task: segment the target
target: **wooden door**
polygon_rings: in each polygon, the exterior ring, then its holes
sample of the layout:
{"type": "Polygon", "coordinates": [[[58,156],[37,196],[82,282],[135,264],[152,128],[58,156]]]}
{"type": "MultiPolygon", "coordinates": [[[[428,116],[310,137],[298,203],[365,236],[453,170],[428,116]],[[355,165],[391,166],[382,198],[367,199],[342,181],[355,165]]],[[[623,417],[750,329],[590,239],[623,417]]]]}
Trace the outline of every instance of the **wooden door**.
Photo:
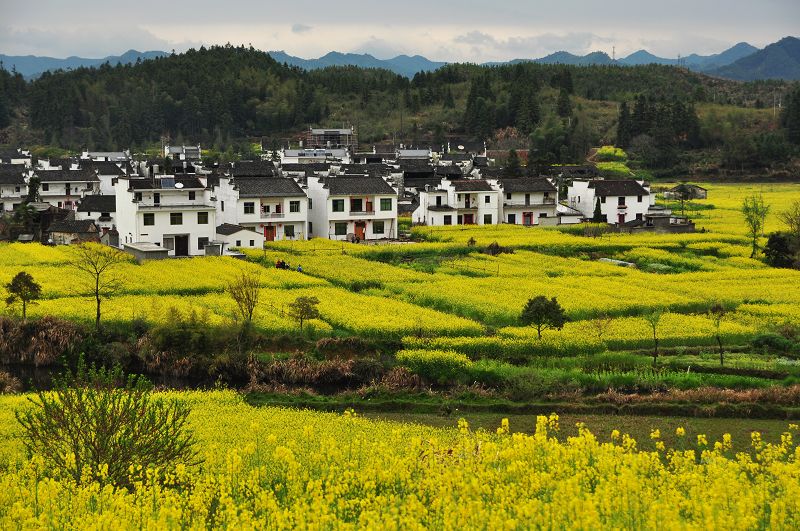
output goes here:
{"type": "Polygon", "coordinates": [[[264,227],[264,232],[265,240],[270,242],[275,240],[276,230],[275,232],[275,227],[271,225],[269,225],[264,227]]]}
{"type": "Polygon", "coordinates": [[[625,214],[618,214],[618,224],[622,225],[623,224],[625,223],[625,214]]]}
{"type": "Polygon", "coordinates": [[[355,225],[355,236],[362,242],[365,238],[365,232],[366,226],[365,222],[356,222],[355,225]]]}
{"type": "Polygon", "coordinates": [[[189,235],[180,235],[175,237],[175,251],[174,249],[175,256],[189,256],[189,235]]]}

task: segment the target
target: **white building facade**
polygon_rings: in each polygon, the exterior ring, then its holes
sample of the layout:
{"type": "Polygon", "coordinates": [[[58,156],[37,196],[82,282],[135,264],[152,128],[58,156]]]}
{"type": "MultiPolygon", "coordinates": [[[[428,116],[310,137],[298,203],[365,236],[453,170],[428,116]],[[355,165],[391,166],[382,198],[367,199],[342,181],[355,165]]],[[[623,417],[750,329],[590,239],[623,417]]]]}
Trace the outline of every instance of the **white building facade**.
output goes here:
{"type": "Polygon", "coordinates": [[[594,180],[574,180],[568,188],[567,199],[569,206],[582,212],[586,219],[593,219],[598,203],[601,216],[606,223],[621,225],[634,220],[643,220],[651,206],[655,204],[655,196],[651,194],[649,185],[643,181],[629,180],[613,180],[598,179],[594,180]]]}
{"type": "Polygon", "coordinates": [[[309,233],[314,237],[326,238],[334,240],[368,240],[391,239],[397,237],[397,192],[387,181],[380,177],[363,177],[339,176],[325,179],[314,177],[308,177],[309,217],[309,233]]]}
{"type": "Polygon", "coordinates": [[[429,188],[419,192],[419,205],[412,215],[412,220],[416,223],[424,223],[428,225],[488,225],[500,223],[502,210],[499,188],[484,180],[474,180],[470,179],[452,180],[443,179],[436,189],[429,188]]]}

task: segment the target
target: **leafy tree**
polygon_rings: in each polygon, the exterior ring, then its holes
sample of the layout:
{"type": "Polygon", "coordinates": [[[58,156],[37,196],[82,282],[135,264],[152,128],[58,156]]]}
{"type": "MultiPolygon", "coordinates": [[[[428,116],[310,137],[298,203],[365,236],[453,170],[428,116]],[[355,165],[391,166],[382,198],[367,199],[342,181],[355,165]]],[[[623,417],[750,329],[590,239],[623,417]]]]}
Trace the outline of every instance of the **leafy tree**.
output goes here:
{"type": "Polygon", "coordinates": [[[761,195],[753,195],[745,198],[742,204],[741,209],[747,229],[747,234],[752,240],[752,246],[751,259],[756,256],[758,249],[758,238],[762,236],[766,218],[770,209],[769,205],[765,204],[761,195]]]}
{"type": "Polygon", "coordinates": [[[320,317],[320,313],[318,308],[319,300],[315,297],[310,297],[302,296],[296,298],[294,302],[290,303],[288,313],[290,317],[298,321],[301,332],[302,333],[304,321],[311,319],[316,319],[320,317]]]}
{"type": "Polygon", "coordinates": [[[643,315],[643,317],[650,327],[652,331],[654,345],[653,356],[653,364],[656,365],[659,352],[659,345],[658,328],[663,312],[662,310],[653,310],[643,315]]]}
{"type": "Polygon", "coordinates": [[[800,240],[800,199],[795,199],[786,210],[779,213],[777,218],[787,226],[789,233],[800,240]]]}
{"type": "Polygon", "coordinates": [[[519,157],[515,149],[510,149],[506,165],[506,173],[510,176],[517,176],[521,175],[521,165],[519,157]]]}
{"type": "Polygon", "coordinates": [[[34,398],[28,398],[31,408],[16,412],[16,418],[22,428],[22,442],[29,454],[40,456],[46,463],[45,469],[55,476],[64,475],[79,483],[96,480],[119,487],[129,488],[149,470],[170,468],[179,464],[193,465],[199,462],[195,438],[187,431],[190,407],[176,399],[156,398],[152,393],[152,385],[143,377],[123,375],[120,369],[86,368],[81,358],[76,373],[68,372],[54,379],[53,391],[39,391],[34,398]]]}
{"type": "Polygon", "coordinates": [[[258,273],[244,271],[228,283],[226,287],[226,291],[234,301],[237,309],[237,316],[244,324],[249,325],[252,321],[254,313],[259,301],[260,283],[260,278],[258,273]]]}
{"type": "Polygon", "coordinates": [[[572,105],[570,99],[569,92],[565,89],[562,88],[559,94],[557,105],[557,112],[560,117],[564,118],[569,117],[572,113],[572,105]]]}
{"type": "Polygon", "coordinates": [[[606,215],[603,214],[601,210],[601,205],[600,198],[598,197],[595,205],[592,220],[592,222],[597,223],[605,223],[608,221],[606,215]]]}
{"type": "Polygon", "coordinates": [[[564,310],[558,302],[556,298],[548,299],[544,296],[540,295],[534,298],[529,299],[524,308],[521,315],[521,320],[523,324],[535,327],[537,331],[537,337],[541,339],[542,330],[551,329],[561,330],[568,319],[564,310]]]}
{"type": "Polygon", "coordinates": [[[601,314],[590,321],[591,325],[594,330],[598,340],[602,342],[605,334],[613,321],[613,317],[607,314],[601,314]]]}
{"type": "Polygon", "coordinates": [[[129,261],[129,255],[113,247],[101,245],[96,243],[83,243],[73,247],[73,255],[68,264],[85,275],[91,282],[91,290],[96,300],[96,318],[95,322],[96,328],[100,329],[101,313],[101,303],[102,299],[112,295],[121,287],[121,280],[116,273],[119,266],[124,263],[129,261]]]}
{"type": "Polygon", "coordinates": [[[792,268],[800,265],[800,240],[785,232],[775,232],[770,235],[764,248],[765,262],[771,266],[778,268],[792,268]]]}
{"type": "Polygon", "coordinates": [[[724,352],[721,334],[721,324],[727,312],[725,307],[721,303],[717,302],[710,307],[708,313],[711,320],[714,326],[715,332],[715,336],[719,349],[720,366],[724,366],[724,352]]]}
{"type": "Polygon", "coordinates": [[[35,176],[30,177],[28,184],[28,192],[25,201],[27,203],[35,202],[39,200],[39,195],[40,181],[39,177],[34,175],[35,176]]]}
{"type": "Polygon", "coordinates": [[[9,294],[6,299],[6,304],[10,306],[17,303],[21,303],[23,320],[27,320],[27,305],[41,297],[41,286],[35,282],[32,276],[28,272],[21,271],[15,275],[9,283],[5,287],[9,294]]]}
{"type": "Polygon", "coordinates": [[[786,130],[787,139],[794,144],[800,144],[800,87],[796,87],[787,97],[786,106],[781,116],[781,124],[786,130]]]}

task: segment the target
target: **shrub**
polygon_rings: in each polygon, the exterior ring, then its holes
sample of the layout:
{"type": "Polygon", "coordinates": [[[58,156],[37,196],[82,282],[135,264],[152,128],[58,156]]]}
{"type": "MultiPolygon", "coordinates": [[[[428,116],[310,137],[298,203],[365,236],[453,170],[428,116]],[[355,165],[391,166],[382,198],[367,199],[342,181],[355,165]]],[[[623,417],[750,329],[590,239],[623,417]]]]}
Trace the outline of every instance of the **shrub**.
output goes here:
{"type": "Polygon", "coordinates": [[[753,347],[762,350],[769,352],[786,354],[790,352],[794,346],[794,342],[779,334],[775,333],[763,333],[754,337],[751,343],[753,347]]]}
{"type": "Polygon", "coordinates": [[[407,337],[403,339],[404,348],[413,349],[447,350],[464,354],[473,360],[486,359],[502,360],[514,363],[526,363],[535,358],[544,357],[566,357],[587,356],[597,354],[604,350],[604,345],[600,342],[591,338],[573,336],[568,338],[558,337],[544,337],[540,340],[506,338],[497,336],[489,337],[448,337],[426,338],[407,337]]]}
{"type": "Polygon", "coordinates": [[[397,362],[417,374],[429,380],[442,384],[451,382],[464,374],[471,365],[471,361],[465,355],[452,351],[428,350],[403,350],[397,353],[397,362]]]}
{"type": "Polygon", "coordinates": [[[78,345],[84,332],[80,326],[72,322],[49,316],[25,322],[5,317],[0,317],[0,363],[11,364],[15,363],[45,366],[54,364],[58,359],[69,355],[78,345]]]}
{"type": "Polygon", "coordinates": [[[23,429],[22,440],[27,452],[41,457],[54,475],[65,475],[80,483],[97,480],[121,487],[130,487],[139,474],[149,469],[197,464],[194,436],[185,430],[190,409],[184,402],[157,398],[152,395],[152,386],[145,378],[134,376],[124,377],[120,369],[86,368],[81,360],[75,373],[68,371],[62,376],[54,379],[54,389],[51,393],[42,391],[29,400],[33,407],[15,414],[23,429]]]}
{"type": "Polygon", "coordinates": [[[19,379],[6,372],[0,371],[0,394],[12,394],[20,392],[22,389],[22,385],[19,379]]]}

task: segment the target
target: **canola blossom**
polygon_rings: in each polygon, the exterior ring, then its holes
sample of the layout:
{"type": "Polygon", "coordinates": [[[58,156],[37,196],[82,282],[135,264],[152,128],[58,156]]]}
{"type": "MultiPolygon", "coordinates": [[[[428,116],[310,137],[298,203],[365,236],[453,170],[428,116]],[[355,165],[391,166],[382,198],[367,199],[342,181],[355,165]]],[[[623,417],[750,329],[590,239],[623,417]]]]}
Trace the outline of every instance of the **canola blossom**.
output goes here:
{"type": "Polygon", "coordinates": [[[790,426],[777,444],[766,443],[754,432],[750,451],[733,454],[730,435],[714,441],[701,434],[681,434],[677,447],[666,447],[655,429],[651,434],[656,451],[643,451],[628,434],[594,435],[581,426],[576,437],[561,437],[556,415],[538,417],[534,433],[516,433],[506,420],[494,431],[473,431],[463,419],[449,429],[367,420],[348,410],[344,415],[247,406],[233,391],[168,393],[192,405],[190,424],[200,441],[201,466],[142,472],[130,491],[103,484],[103,466],[94,472],[94,479],[80,486],[42,470],[40,458],[27,459],[19,443],[12,410],[25,406],[24,396],[0,398],[0,431],[5,443],[0,450],[0,528],[6,529],[202,529],[210,527],[237,529],[528,529],[532,528],[629,529],[796,529],[800,524],[800,449],[795,442],[798,426],[790,426]]]}

